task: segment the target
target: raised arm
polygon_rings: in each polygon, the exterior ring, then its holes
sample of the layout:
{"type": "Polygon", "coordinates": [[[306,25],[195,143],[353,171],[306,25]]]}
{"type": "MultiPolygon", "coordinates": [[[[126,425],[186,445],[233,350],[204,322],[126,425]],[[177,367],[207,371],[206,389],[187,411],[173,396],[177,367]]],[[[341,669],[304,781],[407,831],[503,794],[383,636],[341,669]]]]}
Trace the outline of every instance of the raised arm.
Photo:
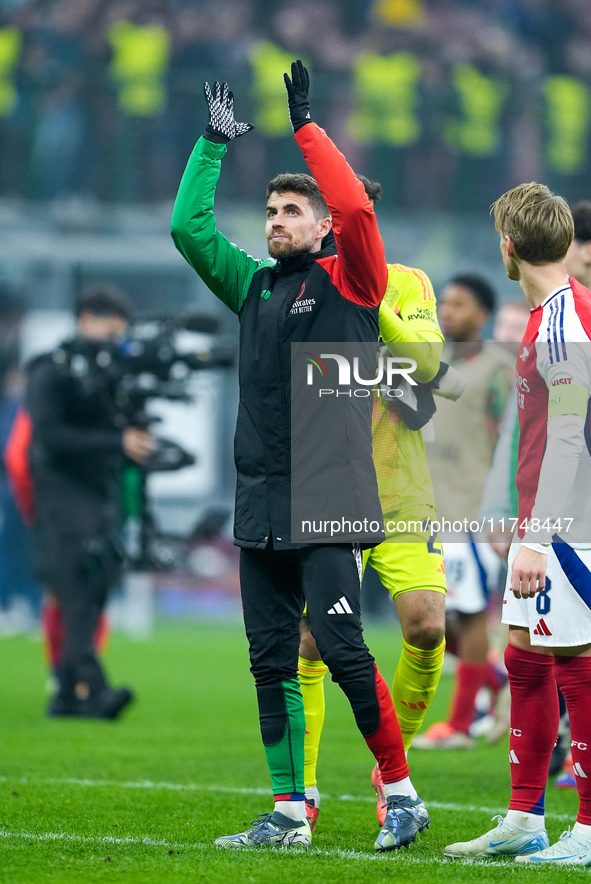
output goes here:
{"type": "Polygon", "coordinates": [[[233,97],[226,84],[215,84],[213,93],[206,82],[204,89],[210,113],[210,119],[204,136],[200,138],[191,155],[180,184],[171,219],[171,232],[176,247],[213,293],[235,313],[239,312],[253,275],[264,262],[253,258],[233,244],[217,229],[214,212],[215,192],[221,169],[221,161],[227,150],[227,143],[252,129],[251,124],[234,122],[233,97]]]}
{"type": "Polygon", "coordinates": [[[290,116],[296,139],[309,169],[325,199],[331,213],[338,254],[332,269],[333,280],[339,291],[349,300],[369,306],[379,306],[386,288],[387,272],[383,243],[378,229],[376,217],[363,185],[357,178],[344,156],[322,129],[310,120],[308,93],[309,85],[308,73],[300,60],[292,64],[291,77],[284,75],[288,96],[290,116]]]}

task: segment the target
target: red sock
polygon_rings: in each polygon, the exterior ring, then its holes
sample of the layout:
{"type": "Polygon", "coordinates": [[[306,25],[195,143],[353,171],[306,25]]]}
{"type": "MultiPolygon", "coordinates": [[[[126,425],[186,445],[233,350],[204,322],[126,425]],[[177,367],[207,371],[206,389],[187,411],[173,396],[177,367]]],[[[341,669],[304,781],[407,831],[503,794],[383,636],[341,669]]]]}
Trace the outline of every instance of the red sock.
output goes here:
{"type": "Polygon", "coordinates": [[[557,735],[559,715],[553,657],[519,649],[509,645],[505,652],[505,662],[508,673],[511,692],[511,710],[510,753],[512,794],[508,809],[540,814],[544,813],[545,791],[551,754],[557,735]]]}
{"type": "Polygon", "coordinates": [[[563,694],[568,711],[571,731],[571,746],[573,765],[579,796],[579,810],[576,821],[591,826],[591,657],[574,657],[558,656],[554,658],[556,680],[563,694]]]}
{"type": "Polygon", "coordinates": [[[371,737],[365,737],[367,745],[377,760],[384,784],[397,782],[409,776],[409,770],[405,755],[404,747],[400,728],[389,689],[376,666],[375,670],[376,684],[376,691],[380,708],[380,724],[377,731],[371,737]]]}
{"type": "Polygon", "coordinates": [[[41,628],[44,640],[45,653],[48,662],[52,669],[56,667],[60,659],[64,636],[63,622],[58,604],[53,597],[44,600],[41,611],[41,628]]]}
{"type": "Polygon", "coordinates": [[[451,704],[451,709],[448,723],[453,730],[467,733],[474,718],[474,706],[476,695],[485,682],[488,672],[489,663],[475,664],[460,660],[456,671],[455,686],[451,704]]]}

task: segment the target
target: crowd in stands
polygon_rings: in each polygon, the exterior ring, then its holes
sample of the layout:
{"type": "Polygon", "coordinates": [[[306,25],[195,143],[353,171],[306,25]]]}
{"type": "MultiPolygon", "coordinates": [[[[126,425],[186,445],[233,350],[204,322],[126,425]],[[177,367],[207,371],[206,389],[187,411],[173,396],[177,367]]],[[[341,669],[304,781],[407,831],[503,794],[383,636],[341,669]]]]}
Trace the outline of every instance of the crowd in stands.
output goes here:
{"type": "Polygon", "coordinates": [[[281,0],[273,5],[254,0],[0,0],[0,196],[49,200],[77,194],[107,201],[166,201],[172,198],[187,157],[204,124],[200,95],[203,79],[227,79],[236,94],[237,116],[255,123],[256,132],[238,163],[230,163],[226,196],[258,197],[270,168],[279,172],[293,163],[281,73],[300,55],[312,67],[318,116],[357,168],[384,182],[393,206],[481,211],[510,184],[537,178],[575,200],[584,190],[590,169],[591,87],[591,5],[585,0],[302,0],[296,4],[281,0]]]}

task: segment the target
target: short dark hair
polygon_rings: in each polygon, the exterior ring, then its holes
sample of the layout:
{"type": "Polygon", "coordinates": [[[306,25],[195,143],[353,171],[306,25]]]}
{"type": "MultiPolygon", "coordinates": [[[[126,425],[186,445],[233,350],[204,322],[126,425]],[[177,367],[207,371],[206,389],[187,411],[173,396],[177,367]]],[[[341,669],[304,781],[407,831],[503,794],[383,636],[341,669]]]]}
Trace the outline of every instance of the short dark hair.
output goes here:
{"type": "Polygon", "coordinates": [[[266,195],[268,199],[271,194],[275,192],[279,194],[290,192],[295,192],[307,198],[318,220],[325,218],[330,217],[330,211],[324,198],[316,182],[310,175],[303,173],[281,173],[276,176],[268,183],[266,195]]]}
{"type": "Polygon", "coordinates": [[[449,280],[448,285],[456,285],[468,289],[481,307],[491,314],[494,312],[496,305],[496,294],[491,284],[482,276],[475,274],[460,274],[449,280]]]}
{"type": "Polygon", "coordinates": [[[100,317],[118,317],[128,322],[133,320],[135,311],[131,302],[123,291],[115,285],[108,283],[96,283],[82,289],[76,299],[75,308],[75,314],[78,319],[82,313],[87,312],[100,317]]]}
{"type": "Polygon", "coordinates": [[[374,202],[374,204],[378,202],[382,193],[382,185],[378,182],[372,180],[361,174],[357,174],[357,178],[363,183],[368,198],[374,202]]]}
{"type": "Polygon", "coordinates": [[[591,240],[591,201],[584,200],[577,203],[572,209],[572,213],[574,224],[574,238],[582,242],[586,242],[591,240]]]}

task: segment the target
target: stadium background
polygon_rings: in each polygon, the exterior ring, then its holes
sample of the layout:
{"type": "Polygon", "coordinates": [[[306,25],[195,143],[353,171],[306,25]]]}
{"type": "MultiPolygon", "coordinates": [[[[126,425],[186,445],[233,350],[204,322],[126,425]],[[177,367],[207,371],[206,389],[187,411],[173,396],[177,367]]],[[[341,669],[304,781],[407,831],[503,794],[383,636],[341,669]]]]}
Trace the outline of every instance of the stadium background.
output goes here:
{"type": "MultiPolygon", "coordinates": [[[[236,341],[236,320],[222,311],[175,251],[168,232],[172,201],[189,152],[206,123],[202,81],[227,80],[236,94],[237,118],[252,121],[257,129],[228,150],[215,208],[221,230],[254,254],[265,255],[262,213],[265,183],[277,172],[304,168],[290,133],[282,77],[291,60],[301,56],[312,70],[312,111],[360,173],[379,179],[385,188],[378,215],[389,259],[420,266],[431,276],[437,293],[452,272],[484,272],[505,300],[519,293],[504,277],[488,206],[506,188],[526,180],[541,180],[573,202],[591,197],[591,4],[586,0],[278,0],[0,0],[0,279],[23,286],[29,308],[23,328],[23,358],[58,341],[72,327],[71,308],[79,284],[109,278],[127,289],[144,316],[179,311],[187,306],[219,314],[223,333],[236,341]]],[[[127,678],[139,695],[137,705],[112,729],[109,724],[45,720],[46,672],[36,635],[6,636],[0,642],[0,806],[1,882],[92,881],[273,882],[296,875],[321,882],[375,881],[398,875],[401,881],[504,881],[514,870],[505,863],[456,865],[441,859],[444,844],[485,831],[491,815],[505,808],[509,781],[505,744],[461,753],[411,755],[414,780],[430,808],[434,828],[404,857],[376,857],[372,852],[375,820],[368,755],[339,692],[327,682],[327,723],[320,761],[323,815],[313,851],[306,857],[215,855],[210,843],[230,825],[247,825],[268,799],[268,777],[256,731],[256,707],[238,609],[232,541],[227,536],[194,550],[193,573],[161,577],[162,621],[148,642],[114,632],[106,663],[116,679],[127,678]],[[222,587],[231,588],[229,605],[219,604],[222,587]]],[[[169,420],[191,425],[198,462],[189,480],[164,480],[156,490],[157,505],[168,526],[184,530],[212,500],[231,503],[234,480],[230,441],[236,405],[236,378],[227,370],[197,381],[195,407],[169,420]]],[[[391,625],[368,619],[368,640],[387,679],[391,678],[401,641],[391,625]]],[[[548,821],[554,839],[573,817],[574,794],[550,792],[548,821]]],[[[136,637],[152,631],[143,588],[135,585],[137,605],[117,614],[136,637]]],[[[452,680],[445,675],[426,724],[444,716],[452,680]]],[[[393,607],[384,593],[370,612],[391,618],[393,607]]],[[[540,875],[557,882],[564,874],[545,868],[540,875]]]]}

